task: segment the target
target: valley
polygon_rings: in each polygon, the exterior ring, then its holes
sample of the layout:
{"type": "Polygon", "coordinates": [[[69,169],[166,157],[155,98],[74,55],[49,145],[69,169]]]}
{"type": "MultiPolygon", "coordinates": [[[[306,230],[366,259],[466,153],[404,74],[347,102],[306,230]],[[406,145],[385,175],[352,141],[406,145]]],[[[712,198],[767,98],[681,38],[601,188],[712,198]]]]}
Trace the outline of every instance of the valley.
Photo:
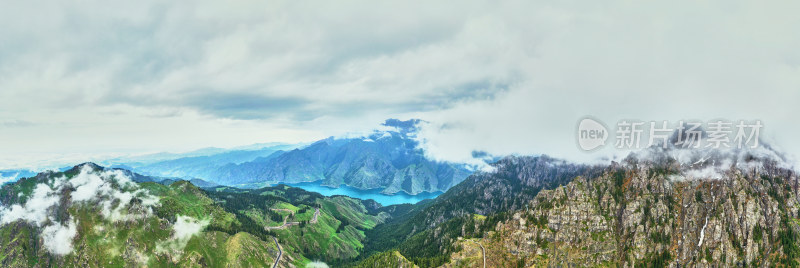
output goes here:
{"type": "Polygon", "coordinates": [[[362,201],[342,196],[328,197],[286,186],[272,187],[250,190],[222,187],[203,190],[184,180],[165,185],[149,182],[135,183],[122,172],[90,164],[84,164],[62,173],[44,173],[3,186],[0,197],[3,206],[1,231],[4,235],[3,245],[16,245],[23,240],[30,244],[21,248],[9,246],[0,251],[0,263],[4,266],[29,266],[48,265],[71,266],[114,266],[134,263],[150,266],[174,265],[229,266],[273,265],[302,267],[313,258],[325,260],[333,263],[356,256],[364,237],[363,230],[374,227],[387,217],[385,213],[369,213],[362,201]],[[52,239],[45,234],[49,227],[70,226],[74,223],[76,227],[68,239],[69,251],[49,247],[52,239]],[[77,183],[82,180],[90,180],[90,186],[98,185],[111,190],[87,195],[88,201],[77,201],[86,188],[77,183]],[[37,209],[38,217],[35,222],[23,215],[15,216],[17,210],[37,209]],[[42,198],[50,201],[52,205],[44,207],[38,205],[42,198]],[[54,189],[43,195],[40,189],[54,189]]]}
{"type": "Polygon", "coordinates": [[[156,267],[169,266],[248,267],[253,266],[294,267],[321,265],[344,267],[534,267],[561,264],[611,266],[701,266],[716,263],[757,266],[797,265],[800,254],[800,198],[797,174],[770,157],[744,155],[740,168],[721,169],[721,179],[696,178],[694,170],[720,166],[702,155],[688,167],[668,157],[655,161],[633,157],[606,165],[576,164],[545,156],[509,156],[492,163],[492,172],[477,172],[440,195],[411,204],[383,205],[371,199],[364,200],[343,195],[326,195],[283,184],[259,188],[242,188],[220,185],[199,187],[186,180],[162,180],[121,169],[106,168],[89,162],[61,172],[49,171],[5,185],[0,190],[0,244],[0,263],[4,266],[94,266],[115,267],[129,265],[156,267]]]}

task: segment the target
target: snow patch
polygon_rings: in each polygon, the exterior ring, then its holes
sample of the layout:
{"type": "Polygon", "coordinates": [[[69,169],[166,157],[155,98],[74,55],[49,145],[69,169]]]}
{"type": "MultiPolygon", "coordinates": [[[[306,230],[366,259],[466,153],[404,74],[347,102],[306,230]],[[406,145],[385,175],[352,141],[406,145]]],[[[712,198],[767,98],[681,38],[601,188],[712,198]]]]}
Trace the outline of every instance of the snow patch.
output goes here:
{"type": "Polygon", "coordinates": [[[698,246],[699,249],[702,246],[704,238],[704,232],[707,226],[708,222],[708,216],[706,216],[704,225],[701,230],[700,235],[698,246]]]}

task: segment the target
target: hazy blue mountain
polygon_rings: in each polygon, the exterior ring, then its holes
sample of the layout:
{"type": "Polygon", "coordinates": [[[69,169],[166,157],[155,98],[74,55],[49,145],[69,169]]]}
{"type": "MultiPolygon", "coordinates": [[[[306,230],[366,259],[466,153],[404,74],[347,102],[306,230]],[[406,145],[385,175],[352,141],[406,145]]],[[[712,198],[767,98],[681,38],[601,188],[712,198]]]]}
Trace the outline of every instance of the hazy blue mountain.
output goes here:
{"type": "Polygon", "coordinates": [[[343,184],[362,189],[370,189],[381,188],[386,193],[394,193],[402,191],[412,194],[427,192],[445,191],[460,182],[471,173],[465,166],[448,163],[437,162],[426,158],[414,138],[419,120],[402,121],[390,118],[383,125],[395,129],[390,131],[376,131],[367,137],[338,139],[332,138],[321,140],[301,149],[296,149],[270,157],[239,164],[227,164],[207,179],[220,184],[244,186],[260,186],[267,183],[292,183],[316,181],[322,181],[323,185],[335,187],[343,184]]]}
{"type": "Polygon", "coordinates": [[[284,144],[256,149],[236,150],[220,152],[215,154],[198,156],[192,156],[156,162],[140,166],[116,165],[122,168],[134,170],[137,172],[148,175],[165,177],[188,178],[200,178],[208,180],[212,179],[218,168],[227,164],[237,164],[262,159],[267,159],[272,156],[285,150],[294,148],[296,145],[288,145],[284,144]]]}
{"type": "Polygon", "coordinates": [[[159,162],[167,162],[182,159],[192,159],[203,160],[203,157],[213,157],[213,160],[227,162],[229,161],[240,162],[250,161],[261,156],[268,155],[276,150],[288,150],[302,146],[305,144],[289,144],[277,142],[272,142],[268,143],[260,143],[230,148],[226,148],[208,147],[181,153],[163,152],[139,155],[116,157],[97,162],[109,167],[115,167],[132,170],[144,166],[153,165],[157,166],[159,162]],[[264,150],[272,150],[268,152],[261,152],[264,150]]]}
{"type": "Polygon", "coordinates": [[[443,192],[465,179],[471,172],[467,166],[433,161],[425,157],[415,138],[419,119],[405,120],[389,119],[382,125],[390,131],[376,131],[366,137],[352,138],[328,138],[300,148],[296,145],[268,143],[245,146],[227,150],[215,148],[203,149],[183,154],[162,153],[130,158],[111,159],[102,163],[111,167],[135,171],[140,174],[156,177],[187,180],[200,179],[208,183],[253,188],[278,183],[320,182],[326,186],[337,187],[343,184],[361,189],[382,189],[384,193],[395,193],[403,191],[410,194],[425,192],[443,192]]]}
{"type": "Polygon", "coordinates": [[[209,147],[182,153],[161,152],[149,154],[130,156],[122,156],[109,159],[99,162],[108,166],[119,165],[137,167],[163,161],[165,161],[188,157],[207,156],[227,152],[229,149],[218,148],[214,147],[209,147]]]}

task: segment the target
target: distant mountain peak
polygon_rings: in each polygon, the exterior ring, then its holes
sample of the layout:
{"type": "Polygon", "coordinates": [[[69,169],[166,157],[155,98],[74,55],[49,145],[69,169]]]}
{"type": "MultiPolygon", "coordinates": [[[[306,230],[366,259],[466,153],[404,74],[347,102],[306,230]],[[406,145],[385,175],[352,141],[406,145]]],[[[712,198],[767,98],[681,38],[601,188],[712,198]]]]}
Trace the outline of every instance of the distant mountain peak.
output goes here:
{"type": "Polygon", "coordinates": [[[76,170],[78,171],[84,168],[84,167],[88,167],[94,170],[104,170],[105,168],[93,162],[87,162],[76,165],[72,169],[72,170],[76,170]]]}

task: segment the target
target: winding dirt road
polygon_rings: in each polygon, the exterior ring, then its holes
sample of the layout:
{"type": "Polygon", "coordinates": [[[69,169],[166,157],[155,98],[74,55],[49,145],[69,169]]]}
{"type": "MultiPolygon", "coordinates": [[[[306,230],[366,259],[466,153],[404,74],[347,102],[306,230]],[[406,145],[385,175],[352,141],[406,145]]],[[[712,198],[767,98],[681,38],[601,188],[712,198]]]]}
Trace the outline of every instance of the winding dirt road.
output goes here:
{"type": "Polygon", "coordinates": [[[320,210],[319,208],[315,208],[315,212],[312,219],[310,221],[311,224],[313,224],[317,223],[318,216],[320,215],[320,210]]]}
{"type": "Polygon", "coordinates": [[[486,260],[485,249],[483,245],[477,242],[476,243],[481,247],[483,259],[483,267],[486,268],[486,260]]]}
{"type": "MultiPolygon", "coordinates": [[[[283,223],[281,226],[273,227],[265,227],[266,230],[284,229],[285,228],[292,225],[299,225],[301,222],[287,222],[288,216],[284,217],[283,223]]],[[[274,241],[279,250],[279,252],[275,262],[272,268],[277,268],[283,254],[283,251],[281,246],[278,242],[277,238],[273,236],[274,241]]],[[[320,208],[315,208],[315,212],[312,219],[308,222],[312,224],[317,223],[320,212],[320,208]]],[[[293,216],[294,211],[287,209],[271,209],[277,211],[285,211],[291,213],[293,216]]],[[[485,265],[485,255],[484,257],[484,267],[485,265]]]]}
{"type": "MultiPolygon", "coordinates": [[[[273,230],[284,229],[290,226],[295,225],[300,225],[300,222],[295,221],[291,222],[287,222],[287,220],[289,216],[285,216],[287,217],[284,217],[283,224],[279,226],[267,227],[264,229],[268,231],[273,230]]],[[[312,219],[308,222],[311,224],[316,224],[318,220],[318,216],[320,215],[320,211],[319,208],[315,208],[315,212],[312,219]]],[[[270,210],[279,211],[285,211],[291,213],[291,215],[294,215],[294,211],[287,209],[272,209],[270,210]]]]}

